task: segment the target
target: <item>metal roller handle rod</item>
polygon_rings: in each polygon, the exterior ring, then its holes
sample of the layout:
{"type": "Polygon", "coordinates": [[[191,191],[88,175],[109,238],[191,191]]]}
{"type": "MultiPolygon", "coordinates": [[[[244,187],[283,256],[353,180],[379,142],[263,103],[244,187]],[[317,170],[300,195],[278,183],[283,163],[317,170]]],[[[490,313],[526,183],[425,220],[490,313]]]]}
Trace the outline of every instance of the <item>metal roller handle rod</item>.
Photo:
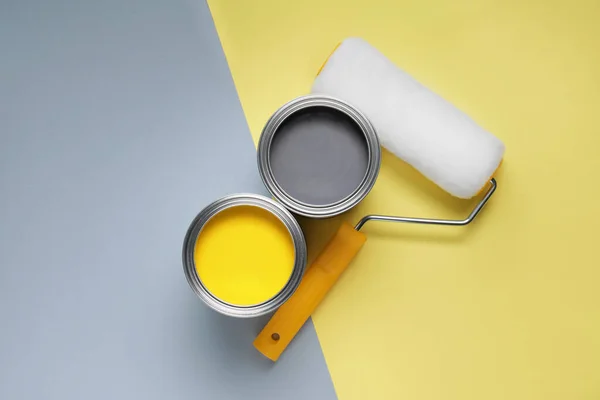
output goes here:
{"type": "Polygon", "coordinates": [[[490,187],[480,202],[476,206],[466,219],[460,220],[433,219],[404,217],[377,215],[368,215],[362,218],[354,228],[358,231],[369,221],[379,221],[396,222],[422,224],[437,225],[463,226],[472,222],[484,206],[495,191],[497,187],[496,181],[493,177],[490,181],[490,187]]]}

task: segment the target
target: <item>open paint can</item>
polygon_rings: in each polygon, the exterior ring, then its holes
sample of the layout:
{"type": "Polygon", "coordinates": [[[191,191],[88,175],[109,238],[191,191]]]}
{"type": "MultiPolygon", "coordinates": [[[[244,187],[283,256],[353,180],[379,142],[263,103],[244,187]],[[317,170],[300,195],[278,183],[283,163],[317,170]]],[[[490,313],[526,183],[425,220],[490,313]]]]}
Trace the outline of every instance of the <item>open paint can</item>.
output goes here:
{"type": "Polygon", "coordinates": [[[294,213],[307,217],[318,218],[330,217],[343,213],[356,205],[369,193],[377,178],[381,162],[381,150],[379,140],[373,127],[364,115],[348,103],[327,96],[307,95],[293,100],[284,105],[275,112],[264,127],[258,146],[258,165],[261,178],[274,198],[294,213]]]}
{"type": "Polygon", "coordinates": [[[290,212],[273,200],[259,195],[249,194],[236,194],[219,199],[203,209],[192,222],[184,239],[183,254],[184,271],[188,282],[195,293],[211,308],[223,314],[238,317],[254,317],[266,314],[278,308],[292,295],[300,283],[305,270],[307,253],[305,240],[299,225],[290,212]]]}

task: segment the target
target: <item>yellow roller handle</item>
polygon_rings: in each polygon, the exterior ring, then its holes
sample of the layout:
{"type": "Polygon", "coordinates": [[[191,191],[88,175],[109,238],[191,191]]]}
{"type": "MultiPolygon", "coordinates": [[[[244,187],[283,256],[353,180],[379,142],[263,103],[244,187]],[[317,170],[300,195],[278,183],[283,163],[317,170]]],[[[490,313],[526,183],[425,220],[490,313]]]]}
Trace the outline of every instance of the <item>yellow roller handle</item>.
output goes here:
{"type": "Polygon", "coordinates": [[[347,267],[366,241],[366,235],[354,229],[351,225],[344,223],[304,275],[300,285],[295,292],[276,312],[254,341],[254,346],[265,356],[273,361],[277,360],[294,337],[347,267]]]}

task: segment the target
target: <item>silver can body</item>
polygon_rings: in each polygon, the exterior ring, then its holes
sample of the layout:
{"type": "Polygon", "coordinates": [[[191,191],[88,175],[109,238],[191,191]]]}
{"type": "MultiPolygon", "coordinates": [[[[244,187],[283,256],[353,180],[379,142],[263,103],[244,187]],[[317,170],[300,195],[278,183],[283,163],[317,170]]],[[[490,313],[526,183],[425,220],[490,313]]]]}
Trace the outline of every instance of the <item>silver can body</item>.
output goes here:
{"type": "MultiPolygon", "coordinates": [[[[296,290],[303,276],[306,266],[307,251],[304,236],[298,223],[289,211],[276,202],[266,197],[254,194],[236,194],[219,199],[205,207],[192,222],[188,229],[184,241],[182,254],[184,271],[187,280],[191,288],[202,301],[211,308],[225,315],[242,318],[257,317],[273,311],[283,304],[296,290]],[[231,304],[213,295],[202,282],[197,273],[194,257],[196,243],[204,228],[211,218],[223,211],[236,206],[255,206],[267,211],[278,218],[286,227],[293,242],[295,257],[294,265],[289,279],[284,287],[272,298],[262,303],[249,306],[242,306],[231,304]]],[[[232,244],[232,251],[236,251],[234,242],[232,244]]]]}
{"type": "Polygon", "coordinates": [[[280,107],[270,118],[264,128],[258,144],[258,169],[263,182],[274,198],[295,214],[313,218],[328,218],[342,213],[352,208],[365,198],[375,183],[381,165],[381,149],[378,137],[372,125],[362,113],[348,103],[328,96],[308,95],[293,100],[280,107]]]}

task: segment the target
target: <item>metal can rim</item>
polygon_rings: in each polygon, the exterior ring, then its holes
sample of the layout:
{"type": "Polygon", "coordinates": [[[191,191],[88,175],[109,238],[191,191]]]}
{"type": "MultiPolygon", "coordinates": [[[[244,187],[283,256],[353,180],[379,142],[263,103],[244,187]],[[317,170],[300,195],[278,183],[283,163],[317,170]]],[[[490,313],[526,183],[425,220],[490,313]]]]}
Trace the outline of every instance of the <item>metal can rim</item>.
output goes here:
{"type": "Polygon", "coordinates": [[[335,97],[311,94],[296,98],[284,104],[270,117],[262,131],[257,150],[258,167],[261,178],[271,194],[288,209],[299,215],[314,218],[327,218],[335,216],[347,211],[355,206],[366,197],[374,185],[378,175],[381,163],[381,149],[379,139],[374,128],[365,115],[348,103],[335,97]],[[335,203],[324,205],[312,205],[304,203],[294,198],[285,192],[276,181],[270,165],[270,150],[272,141],[278,129],[285,120],[297,112],[312,107],[328,107],[343,113],[352,119],[358,126],[365,137],[368,150],[368,166],[362,181],[354,191],[343,199],[335,203]]]}
{"type": "Polygon", "coordinates": [[[290,212],[283,206],[265,196],[247,193],[239,193],[226,196],[216,200],[202,209],[189,226],[185,236],[182,253],[183,268],[188,283],[197,296],[207,305],[214,310],[225,315],[244,318],[257,317],[275,310],[291,297],[299,285],[306,269],[307,255],[306,242],[303,233],[299,224],[290,212]],[[228,303],[212,294],[203,284],[196,271],[194,257],[195,246],[199,235],[210,219],[222,211],[237,206],[255,206],[267,211],[276,216],[287,228],[293,242],[295,252],[294,265],[290,277],[283,288],[273,297],[262,303],[249,306],[241,306],[228,303]]]}

